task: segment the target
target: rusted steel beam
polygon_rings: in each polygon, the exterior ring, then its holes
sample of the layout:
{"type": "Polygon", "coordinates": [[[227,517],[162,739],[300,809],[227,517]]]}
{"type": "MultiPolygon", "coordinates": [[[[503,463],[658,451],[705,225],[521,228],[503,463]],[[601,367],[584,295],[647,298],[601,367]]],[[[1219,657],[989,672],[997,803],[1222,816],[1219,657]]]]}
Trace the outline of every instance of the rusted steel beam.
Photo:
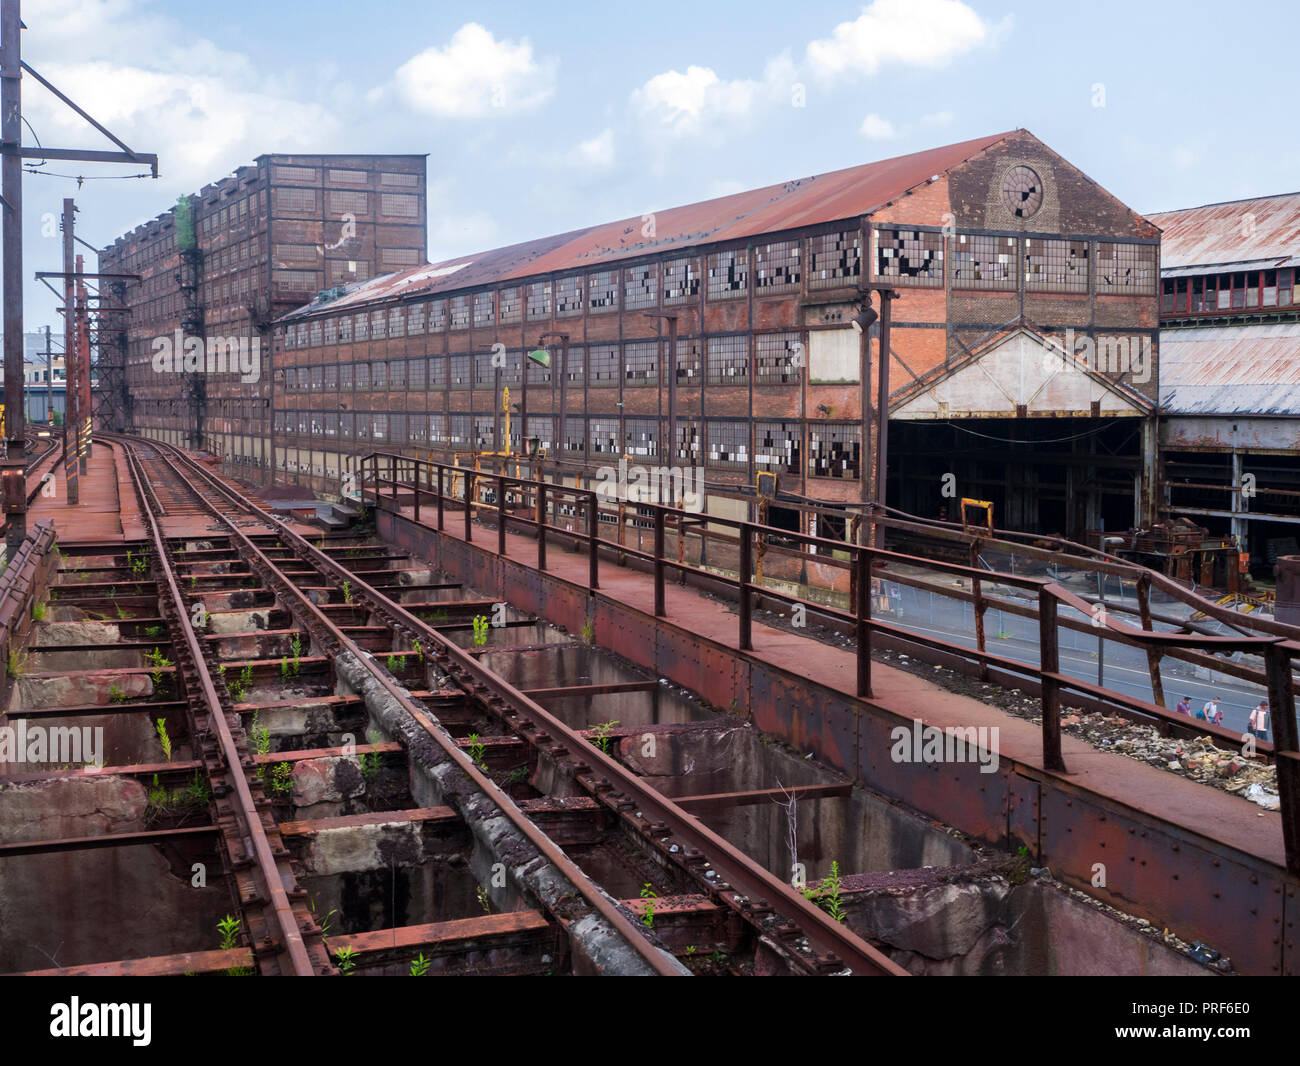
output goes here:
{"type": "Polygon", "coordinates": [[[273,764],[281,762],[291,763],[326,758],[349,758],[372,754],[393,754],[402,752],[402,746],[394,741],[368,744],[357,744],[346,748],[342,746],[256,754],[250,756],[255,764],[273,764]]]}
{"type": "Polygon", "coordinates": [[[1265,652],[1265,660],[1275,749],[1283,836],[1288,873],[1300,876],[1300,757],[1300,736],[1295,713],[1295,696],[1290,654],[1282,646],[1272,646],[1265,652]]]}
{"type": "Polygon", "coordinates": [[[536,700],[556,699],[577,696],[589,696],[610,694],[655,691],[660,687],[657,681],[634,681],[584,685],[561,686],[546,688],[520,690],[530,698],[536,700]]]}
{"type": "Polygon", "coordinates": [[[552,928],[545,915],[536,910],[516,911],[442,922],[330,936],[332,950],[343,948],[351,949],[363,964],[368,956],[383,953],[403,952],[410,953],[426,949],[436,951],[463,950],[472,944],[503,938],[515,938],[526,934],[549,935],[552,928]]]}
{"type": "Polygon", "coordinates": [[[330,830],[399,824],[412,824],[426,822],[461,821],[460,817],[452,808],[444,806],[431,807],[338,816],[320,819],[282,822],[278,826],[282,838],[309,837],[330,830]]]}
{"type": "Polygon", "coordinates": [[[188,974],[222,974],[233,969],[251,969],[254,963],[253,952],[245,947],[227,950],[216,950],[144,957],[143,958],[30,971],[8,976],[72,976],[95,977],[133,976],[143,977],[176,976],[188,974]]]}
{"type": "Polygon", "coordinates": [[[0,775],[0,785],[31,783],[56,779],[75,779],[85,777],[108,777],[117,776],[139,778],[148,778],[156,774],[188,772],[204,769],[204,764],[197,760],[175,760],[169,763],[133,764],[92,768],[65,769],[0,775]]]}
{"type": "Polygon", "coordinates": [[[218,834],[221,828],[216,825],[206,825],[158,830],[134,832],[0,844],[0,859],[47,853],[147,845],[160,845],[175,841],[218,834]]]}
{"type": "Polygon", "coordinates": [[[1039,592],[1039,633],[1043,760],[1045,768],[1059,772],[1066,772],[1061,747],[1059,687],[1059,647],[1057,629],[1057,602],[1046,587],[1039,592]]]}
{"type": "Polygon", "coordinates": [[[849,796],[853,785],[848,782],[841,783],[799,786],[683,796],[675,797],[675,802],[685,810],[692,812],[791,800],[811,800],[849,796]]]}

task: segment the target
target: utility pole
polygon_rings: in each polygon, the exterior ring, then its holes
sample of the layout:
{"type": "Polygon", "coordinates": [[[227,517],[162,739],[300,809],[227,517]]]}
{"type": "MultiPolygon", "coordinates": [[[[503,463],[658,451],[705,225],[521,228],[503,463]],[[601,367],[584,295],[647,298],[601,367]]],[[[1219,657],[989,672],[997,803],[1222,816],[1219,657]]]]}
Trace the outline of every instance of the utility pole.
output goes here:
{"type": "Polygon", "coordinates": [[[80,431],[79,400],[76,350],[77,346],[77,327],[75,310],[74,253],[74,202],[70,197],[63,200],[62,228],[63,246],[65,386],[65,414],[63,458],[64,462],[66,500],[69,505],[79,505],[79,472],[77,459],[80,431]]]}
{"type": "MultiPolygon", "coordinates": [[[[3,218],[0,222],[0,252],[3,256],[3,277],[0,286],[3,302],[4,383],[6,414],[4,438],[0,443],[5,457],[0,462],[0,501],[9,524],[5,535],[10,559],[26,537],[26,473],[24,399],[22,192],[23,160],[36,159],[148,164],[153,178],[158,176],[156,155],[135,152],[24,61],[21,56],[21,0],[0,0],[0,195],[3,218]],[[22,141],[21,77],[26,73],[121,150],[113,151],[43,147],[24,148],[22,141]]],[[[65,314],[72,315],[72,303],[65,302],[65,314]]],[[[65,360],[70,359],[72,348],[65,349],[65,360]]],[[[65,262],[65,275],[72,267],[65,262]]]]}
{"type": "Polygon", "coordinates": [[[12,559],[26,536],[25,435],[23,363],[24,359],[22,265],[22,159],[16,150],[21,143],[20,6],[18,0],[6,0],[0,10],[0,147],[4,152],[0,165],[0,195],[3,199],[3,219],[0,223],[0,253],[3,257],[3,320],[5,429],[2,494],[4,511],[8,519],[7,558],[12,559]]]}
{"type": "Polygon", "coordinates": [[[51,331],[47,324],[45,331],[47,366],[47,406],[46,419],[49,424],[53,425],[52,380],[52,364],[51,331]]]}
{"type": "Polygon", "coordinates": [[[90,394],[90,359],[89,311],[82,255],[78,254],[75,261],[76,275],[76,309],[77,347],[74,356],[77,363],[78,393],[77,409],[81,420],[78,436],[78,451],[80,474],[86,474],[90,452],[92,416],[90,394]]]}

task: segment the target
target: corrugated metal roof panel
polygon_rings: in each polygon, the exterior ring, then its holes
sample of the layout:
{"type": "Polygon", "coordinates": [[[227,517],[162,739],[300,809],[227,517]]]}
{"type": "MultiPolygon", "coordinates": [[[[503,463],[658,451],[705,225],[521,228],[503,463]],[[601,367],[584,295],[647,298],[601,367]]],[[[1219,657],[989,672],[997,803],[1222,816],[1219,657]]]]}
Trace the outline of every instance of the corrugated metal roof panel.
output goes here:
{"type": "Polygon", "coordinates": [[[1147,217],[1161,228],[1161,269],[1194,265],[1215,266],[1271,259],[1272,265],[1300,254],[1300,192],[1151,214],[1147,217]]]}
{"type": "Polygon", "coordinates": [[[1300,322],[1259,325],[1166,329],[1160,332],[1159,366],[1161,407],[1174,414],[1243,414],[1294,415],[1300,412],[1300,322]]]}
{"type": "Polygon", "coordinates": [[[642,216],[594,226],[428,266],[415,267],[349,286],[344,296],[324,304],[312,303],[283,317],[291,317],[383,298],[461,289],[535,275],[587,267],[679,247],[684,248],[847,219],[866,214],[1004,139],[1008,133],[994,135],[770,186],[654,213],[654,237],[644,237],[642,216]]]}

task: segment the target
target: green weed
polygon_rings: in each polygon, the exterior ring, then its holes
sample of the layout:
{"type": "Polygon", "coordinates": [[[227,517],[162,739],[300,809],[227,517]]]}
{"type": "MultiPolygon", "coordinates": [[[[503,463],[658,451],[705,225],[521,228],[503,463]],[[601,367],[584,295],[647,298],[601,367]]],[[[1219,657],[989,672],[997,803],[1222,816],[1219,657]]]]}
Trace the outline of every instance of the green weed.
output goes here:
{"type": "Polygon", "coordinates": [[[602,752],[608,754],[610,738],[610,732],[614,726],[619,725],[619,720],[611,720],[594,726],[591,731],[595,734],[593,742],[602,752]]]}
{"type": "Polygon", "coordinates": [[[410,968],[410,976],[428,976],[431,960],[425,958],[421,952],[411,963],[410,968]]]}
{"type": "Polygon", "coordinates": [[[156,730],[167,762],[172,762],[172,743],[167,728],[165,718],[161,717],[156,719],[156,730]]]}
{"type": "Polygon", "coordinates": [[[478,733],[470,733],[467,738],[468,742],[468,746],[467,751],[472,761],[481,768],[486,770],[486,766],[484,761],[485,755],[485,747],[480,741],[478,733]]]}
{"type": "Polygon", "coordinates": [[[486,645],[489,626],[489,622],[487,617],[483,615],[479,615],[474,617],[472,621],[474,633],[473,641],[476,646],[481,646],[486,645]]]}

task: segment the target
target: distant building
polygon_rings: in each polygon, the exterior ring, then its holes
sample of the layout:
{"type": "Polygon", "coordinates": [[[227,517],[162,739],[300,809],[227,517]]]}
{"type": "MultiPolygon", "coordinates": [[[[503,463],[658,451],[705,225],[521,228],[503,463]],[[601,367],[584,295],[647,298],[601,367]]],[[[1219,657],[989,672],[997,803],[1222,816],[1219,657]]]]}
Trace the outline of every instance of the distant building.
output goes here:
{"type": "Polygon", "coordinates": [[[1300,284],[1300,192],[1167,211],[1149,217],[1161,228],[1161,430],[1163,514],[1188,517],[1210,529],[1237,535],[1254,560],[1268,567],[1279,554],[1295,553],[1300,532],[1300,284]]]}
{"type": "Polygon", "coordinates": [[[130,313],[104,316],[112,331],[101,335],[101,425],[162,432],[186,445],[231,454],[235,437],[253,436],[268,443],[268,450],[240,460],[269,464],[270,406],[270,322],[327,289],[426,261],[426,157],[422,155],[271,155],[265,155],[118,239],[100,253],[99,270],[140,275],[139,281],[108,285],[108,290],[130,313]],[[155,372],[155,341],[174,338],[179,330],[186,337],[259,344],[263,365],[255,382],[235,376],[155,372]]]}

